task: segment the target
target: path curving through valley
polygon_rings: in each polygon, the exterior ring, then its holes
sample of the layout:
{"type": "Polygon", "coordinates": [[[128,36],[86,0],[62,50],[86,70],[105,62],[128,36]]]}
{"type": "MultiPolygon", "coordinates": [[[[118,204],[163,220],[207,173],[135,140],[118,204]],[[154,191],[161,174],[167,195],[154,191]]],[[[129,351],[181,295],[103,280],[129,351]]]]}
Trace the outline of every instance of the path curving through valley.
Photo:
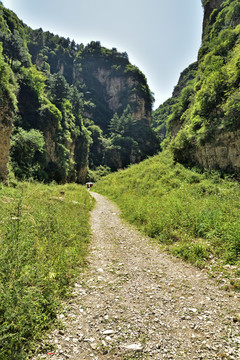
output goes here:
{"type": "Polygon", "coordinates": [[[164,359],[202,360],[219,359],[240,359],[240,311],[239,294],[227,292],[219,289],[216,283],[208,278],[206,273],[161,252],[156,244],[119,218],[120,211],[114,204],[99,194],[92,192],[92,196],[96,199],[96,205],[91,214],[92,238],[88,269],[80,275],[74,289],[74,298],[65,305],[65,311],[60,316],[64,324],[64,329],[56,329],[49,337],[48,341],[56,346],[56,350],[46,355],[40,354],[34,358],[61,360],[69,359],[76,360],[93,359],[97,360],[164,359]]]}

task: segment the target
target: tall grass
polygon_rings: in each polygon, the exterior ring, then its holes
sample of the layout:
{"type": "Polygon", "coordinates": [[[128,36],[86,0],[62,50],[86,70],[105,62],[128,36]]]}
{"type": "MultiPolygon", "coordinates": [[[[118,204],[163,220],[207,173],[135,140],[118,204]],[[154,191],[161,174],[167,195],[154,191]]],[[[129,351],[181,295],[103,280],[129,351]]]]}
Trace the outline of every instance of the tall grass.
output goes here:
{"type": "Polygon", "coordinates": [[[0,236],[0,359],[9,360],[27,359],[29,352],[35,341],[39,339],[43,331],[47,330],[56,319],[59,300],[67,294],[69,287],[73,281],[77,268],[85,265],[85,260],[89,238],[89,212],[93,203],[92,199],[84,188],[76,185],[57,186],[53,185],[48,186],[39,184],[27,183],[20,183],[15,189],[1,186],[0,191],[0,221],[1,225],[0,236]]]}
{"type": "Polygon", "coordinates": [[[217,173],[208,173],[200,174],[199,172],[187,169],[179,164],[175,164],[170,153],[165,152],[139,164],[104,178],[96,184],[95,190],[107,196],[117,202],[121,209],[124,217],[129,221],[135,224],[148,235],[155,238],[173,253],[199,266],[205,266],[207,262],[217,258],[223,264],[240,266],[240,223],[239,219],[240,201],[240,186],[238,182],[221,179],[217,173]]]}

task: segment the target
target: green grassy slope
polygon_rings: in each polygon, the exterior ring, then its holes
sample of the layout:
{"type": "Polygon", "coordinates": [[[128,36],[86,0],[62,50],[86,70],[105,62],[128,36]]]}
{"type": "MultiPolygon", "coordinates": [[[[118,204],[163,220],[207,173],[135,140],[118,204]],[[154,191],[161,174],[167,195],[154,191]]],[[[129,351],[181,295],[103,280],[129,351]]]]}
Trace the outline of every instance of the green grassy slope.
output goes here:
{"type": "Polygon", "coordinates": [[[62,186],[27,183],[21,183],[15,188],[10,188],[0,185],[0,219],[1,223],[0,238],[0,359],[8,360],[26,359],[34,344],[55,321],[61,298],[67,295],[69,287],[73,283],[76,270],[84,266],[89,240],[89,211],[93,205],[93,200],[85,189],[77,185],[66,185],[62,186]]]}
{"type": "MultiPolygon", "coordinates": [[[[202,174],[185,168],[181,165],[173,162],[172,156],[168,152],[164,152],[139,164],[104,178],[96,184],[95,190],[114,200],[120,207],[124,217],[148,235],[155,238],[175,255],[183,258],[200,267],[215,267],[219,269],[219,265],[235,269],[235,275],[239,276],[240,233],[239,212],[240,187],[238,182],[220,179],[217,173],[208,173],[202,174]]],[[[235,280],[234,285],[238,285],[235,280]]]]}

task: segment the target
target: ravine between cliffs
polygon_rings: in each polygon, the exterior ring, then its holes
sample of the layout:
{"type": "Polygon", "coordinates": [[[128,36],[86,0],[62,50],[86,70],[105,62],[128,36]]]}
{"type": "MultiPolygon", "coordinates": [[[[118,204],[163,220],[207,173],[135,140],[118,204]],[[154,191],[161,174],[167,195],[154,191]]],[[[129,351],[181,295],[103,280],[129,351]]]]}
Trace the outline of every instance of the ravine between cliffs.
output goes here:
{"type": "Polygon", "coordinates": [[[55,351],[36,355],[33,359],[75,360],[126,359],[200,359],[204,360],[215,359],[240,359],[240,294],[221,290],[214,280],[208,278],[206,273],[192,266],[161,252],[157,243],[143,235],[120,218],[120,212],[114,204],[99,194],[92,192],[92,196],[96,199],[96,205],[91,214],[92,238],[90,249],[88,269],[81,273],[75,285],[72,299],[64,304],[64,311],[59,316],[65,326],[49,334],[47,341],[55,346],[55,351]]]}

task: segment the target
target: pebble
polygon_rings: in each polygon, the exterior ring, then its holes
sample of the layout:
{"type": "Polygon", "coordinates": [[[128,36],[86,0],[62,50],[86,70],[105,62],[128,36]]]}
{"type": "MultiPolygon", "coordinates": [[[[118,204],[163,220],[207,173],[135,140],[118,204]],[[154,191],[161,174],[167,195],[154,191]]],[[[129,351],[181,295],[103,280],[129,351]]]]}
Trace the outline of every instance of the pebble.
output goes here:
{"type": "Polygon", "coordinates": [[[114,334],[114,330],[107,330],[103,332],[103,335],[110,335],[114,334]]]}
{"type": "MultiPolygon", "coordinates": [[[[76,360],[99,360],[103,358],[114,360],[126,358],[159,360],[160,359],[174,360],[187,359],[197,360],[204,359],[217,359],[219,354],[226,354],[226,359],[240,359],[240,336],[239,293],[230,297],[228,292],[219,290],[216,283],[205,276],[200,276],[200,271],[191,266],[160,252],[156,244],[141,236],[131,227],[123,226],[113,205],[105,200],[99,201],[92,214],[92,246],[94,250],[89,256],[89,267],[75,280],[75,297],[63,304],[64,313],[58,315],[65,328],[53,332],[47,339],[47,344],[55,345],[54,355],[51,356],[51,360],[69,359],[76,360]],[[111,212],[117,214],[112,217],[111,212]],[[106,214],[106,205],[109,210],[106,214]]],[[[38,353],[32,360],[48,359],[45,351],[42,355],[40,350],[46,348],[43,342],[38,353]]],[[[101,195],[93,194],[99,199],[101,195]]]]}
{"type": "Polygon", "coordinates": [[[92,338],[86,338],[85,337],[84,342],[88,342],[92,343],[96,340],[95,339],[91,337],[92,338]]]}
{"type": "Polygon", "coordinates": [[[127,345],[123,347],[127,350],[138,351],[142,351],[143,348],[141,344],[130,344],[132,345],[127,345]]]}

